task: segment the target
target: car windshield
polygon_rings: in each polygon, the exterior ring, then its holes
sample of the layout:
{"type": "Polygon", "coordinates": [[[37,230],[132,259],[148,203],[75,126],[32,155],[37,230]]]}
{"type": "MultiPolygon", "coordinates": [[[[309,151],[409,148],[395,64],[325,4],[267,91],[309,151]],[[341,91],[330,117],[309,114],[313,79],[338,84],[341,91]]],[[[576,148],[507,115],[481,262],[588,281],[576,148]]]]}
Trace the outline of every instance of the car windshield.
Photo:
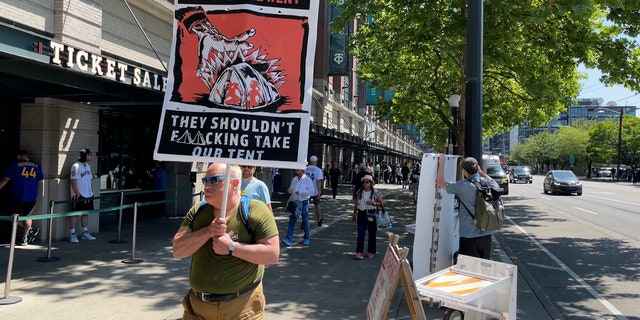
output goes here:
{"type": "Polygon", "coordinates": [[[528,171],[528,170],[524,168],[515,168],[515,173],[522,174],[529,172],[528,171]]]}
{"type": "Polygon", "coordinates": [[[488,166],[486,172],[489,175],[505,175],[504,171],[501,167],[497,166],[488,166]]]}
{"type": "Polygon", "coordinates": [[[558,179],[577,179],[577,178],[573,172],[569,171],[561,171],[557,172],[554,172],[554,177],[558,179]]]}

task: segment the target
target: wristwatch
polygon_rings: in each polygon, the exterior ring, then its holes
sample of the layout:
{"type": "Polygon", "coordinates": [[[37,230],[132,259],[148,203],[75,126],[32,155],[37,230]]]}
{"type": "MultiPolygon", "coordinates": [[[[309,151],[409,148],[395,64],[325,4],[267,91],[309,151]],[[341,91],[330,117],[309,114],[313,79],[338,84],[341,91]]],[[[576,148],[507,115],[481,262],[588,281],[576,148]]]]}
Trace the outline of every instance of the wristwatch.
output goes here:
{"type": "Polygon", "coordinates": [[[228,255],[231,256],[232,256],[235,248],[235,242],[231,242],[228,247],[228,251],[229,251],[228,255]]]}

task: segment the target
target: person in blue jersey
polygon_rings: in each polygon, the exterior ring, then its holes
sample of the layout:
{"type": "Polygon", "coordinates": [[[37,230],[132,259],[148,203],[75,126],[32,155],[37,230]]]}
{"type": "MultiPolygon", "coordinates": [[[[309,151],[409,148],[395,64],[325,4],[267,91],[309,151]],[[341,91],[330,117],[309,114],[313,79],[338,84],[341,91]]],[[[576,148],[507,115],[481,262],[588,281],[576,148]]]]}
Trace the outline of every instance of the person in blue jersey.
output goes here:
{"type": "Polygon", "coordinates": [[[257,167],[253,166],[241,165],[240,167],[242,171],[241,194],[250,198],[259,200],[266,204],[272,213],[273,213],[270,196],[270,192],[266,184],[262,181],[254,177],[254,175],[257,167]]]}
{"type": "MultiPolygon", "coordinates": [[[[10,180],[12,184],[11,202],[9,207],[12,214],[16,213],[22,216],[28,216],[32,213],[39,195],[38,188],[42,183],[44,178],[41,166],[37,162],[30,160],[27,151],[23,150],[18,150],[16,157],[16,161],[9,165],[4,176],[0,181],[0,189],[4,188],[10,180]]],[[[20,244],[25,245],[33,241],[39,232],[37,227],[32,228],[32,220],[23,220],[23,233],[20,244]]]]}

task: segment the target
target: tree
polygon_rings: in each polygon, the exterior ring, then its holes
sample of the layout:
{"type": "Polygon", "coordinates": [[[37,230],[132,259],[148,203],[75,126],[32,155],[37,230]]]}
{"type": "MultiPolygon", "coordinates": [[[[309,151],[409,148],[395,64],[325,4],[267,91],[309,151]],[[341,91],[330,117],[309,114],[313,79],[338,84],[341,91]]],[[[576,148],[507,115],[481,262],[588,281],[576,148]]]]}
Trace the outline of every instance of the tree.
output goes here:
{"type": "Polygon", "coordinates": [[[640,118],[627,115],[623,119],[623,126],[621,150],[621,164],[629,165],[634,172],[640,167],[640,118]]]}
{"type": "Polygon", "coordinates": [[[618,124],[613,121],[603,121],[597,123],[589,128],[589,143],[587,149],[587,153],[594,163],[604,164],[615,163],[617,155],[618,135],[618,124]]]}
{"type": "MultiPolygon", "coordinates": [[[[601,69],[605,83],[618,83],[640,92],[640,51],[637,43],[624,36],[637,37],[640,24],[640,13],[634,0],[587,0],[514,3],[506,0],[484,2],[483,136],[487,137],[506,131],[514,125],[529,122],[532,128],[545,124],[572,102],[578,92],[580,75],[577,70],[578,64],[601,69]]],[[[464,150],[465,106],[465,87],[466,1],[458,0],[425,1],[409,0],[331,0],[345,10],[336,23],[336,29],[355,18],[359,23],[351,38],[350,50],[358,60],[358,76],[380,89],[394,89],[394,99],[380,103],[376,108],[378,116],[396,123],[411,122],[423,130],[425,142],[443,151],[448,129],[455,131],[460,146],[459,150],[464,150]],[[459,127],[454,129],[448,97],[454,94],[461,94],[459,127]]]]}
{"type": "Polygon", "coordinates": [[[558,131],[553,134],[554,138],[554,150],[556,161],[556,163],[564,168],[570,168],[576,165],[580,164],[580,166],[584,168],[588,165],[587,146],[589,139],[588,131],[579,129],[580,128],[564,126],[566,127],[561,127],[558,131]],[[574,157],[575,163],[570,163],[570,157],[574,157]]]}

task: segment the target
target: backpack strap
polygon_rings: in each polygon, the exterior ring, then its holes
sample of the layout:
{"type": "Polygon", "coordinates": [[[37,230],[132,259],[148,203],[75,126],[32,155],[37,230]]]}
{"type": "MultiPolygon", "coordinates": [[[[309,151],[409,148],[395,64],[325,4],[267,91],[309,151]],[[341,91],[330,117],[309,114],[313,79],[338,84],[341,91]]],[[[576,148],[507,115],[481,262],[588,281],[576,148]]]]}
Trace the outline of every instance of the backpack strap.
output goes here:
{"type": "Polygon", "coordinates": [[[242,196],[241,198],[240,207],[240,214],[241,220],[243,223],[248,232],[252,237],[254,236],[254,232],[249,222],[250,208],[250,203],[251,199],[250,198],[246,196],[242,196]]]}
{"type": "Polygon", "coordinates": [[[189,226],[190,229],[193,230],[193,223],[194,223],[197,216],[205,208],[209,205],[206,201],[207,200],[204,200],[200,202],[199,206],[190,223],[189,226]]]}
{"type": "Polygon", "coordinates": [[[475,219],[475,215],[471,213],[471,212],[468,208],[460,198],[458,198],[458,202],[463,205],[466,210],[473,219],[475,219]]]}
{"type": "MultiPolygon", "coordinates": [[[[482,186],[478,181],[470,179],[465,179],[468,181],[472,183],[476,186],[476,200],[477,198],[477,192],[480,192],[480,189],[482,186]]],[[[471,212],[462,200],[458,197],[458,202],[463,205],[463,206],[472,218],[475,219],[475,215],[471,212]]]]}
{"type": "MultiPolygon", "coordinates": [[[[250,203],[251,199],[246,196],[242,196],[240,204],[240,216],[241,220],[248,232],[253,238],[254,232],[249,222],[250,208],[250,203]]],[[[189,226],[190,229],[193,229],[193,224],[198,214],[203,210],[209,205],[204,199],[200,204],[189,226]]]]}

